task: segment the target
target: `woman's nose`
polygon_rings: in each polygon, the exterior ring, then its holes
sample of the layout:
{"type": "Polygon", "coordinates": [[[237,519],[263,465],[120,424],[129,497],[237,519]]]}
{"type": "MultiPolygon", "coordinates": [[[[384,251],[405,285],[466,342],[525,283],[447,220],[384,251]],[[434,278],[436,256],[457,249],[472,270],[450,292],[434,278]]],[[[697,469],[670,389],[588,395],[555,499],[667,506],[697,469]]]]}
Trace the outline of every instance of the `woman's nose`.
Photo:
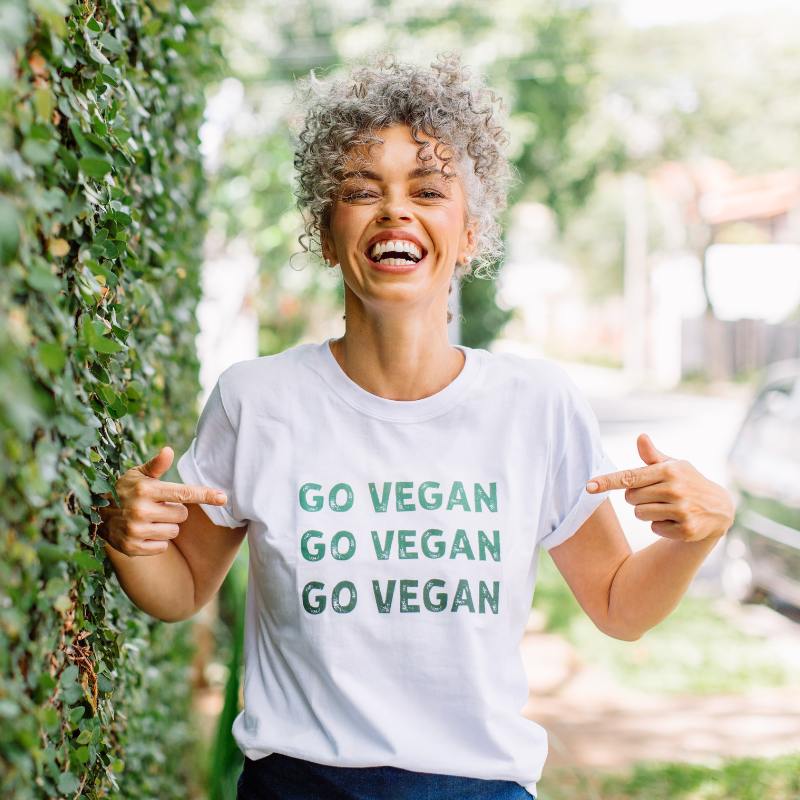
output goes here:
{"type": "Polygon", "coordinates": [[[393,219],[400,219],[407,220],[411,218],[404,200],[398,197],[386,196],[381,206],[379,220],[383,222],[393,219]]]}
{"type": "Polygon", "coordinates": [[[378,219],[382,222],[388,221],[395,219],[409,220],[411,217],[407,210],[401,205],[396,205],[394,206],[390,206],[384,207],[378,219]]]}

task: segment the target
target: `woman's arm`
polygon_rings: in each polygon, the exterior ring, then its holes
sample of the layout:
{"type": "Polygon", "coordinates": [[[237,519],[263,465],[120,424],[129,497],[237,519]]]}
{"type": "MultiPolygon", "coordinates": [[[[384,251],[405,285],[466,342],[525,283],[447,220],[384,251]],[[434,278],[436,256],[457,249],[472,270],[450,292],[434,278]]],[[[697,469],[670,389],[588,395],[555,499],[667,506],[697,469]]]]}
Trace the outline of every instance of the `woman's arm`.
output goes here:
{"type": "Polygon", "coordinates": [[[219,586],[242,540],[246,527],[232,532],[230,528],[214,525],[199,504],[218,506],[227,502],[224,493],[206,486],[171,483],[159,480],[172,463],[174,454],[171,447],[162,447],[156,456],[144,464],[127,470],[117,481],[116,489],[121,505],[117,505],[111,496],[106,497],[111,503],[98,509],[103,521],[98,532],[105,541],[105,549],[122,588],[134,604],[146,613],[168,623],[190,618],[219,586]]]}
{"type": "Polygon", "coordinates": [[[663,538],[634,553],[630,549],[613,506],[608,501],[601,503],[576,533],[548,551],[580,604],[599,629],[613,637],[629,641],[636,640],[670,614],[678,604],[708,554],[733,523],[735,507],[731,494],[722,487],[706,478],[686,461],[669,458],[655,448],[647,435],[638,439],[639,451],[648,466],[624,470],[592,478],[597,487],[587,487],[589,493],[624,488],[626,501],[634,505],[637,518],[651,521],[651,529],[663,538]]]}
{"type": "Polygon", "coordinates": [[[664,619],[677,606],[706,557],[735,521],[735,503],[733,497],[725,488],[705,477],[687,461],[671,458],[655,448],[650,437],[643,433],[637,440],[639,452],[647,466],[594,477],[587,486],[589,492],[625,489],[625,500],[633,505],[636,517],[651,522],[651,530],[663,538],[624,559],[614,572],[609,583],[608,624],[611,630],[622,631],[624,638],[635,639],[664,619]]]}
{"type": "Polygon", "coordinates": [[[677,606],[706,557],[723,535],[719,534],[696,541],[661,539],[631,554],[616,572],[610,587],[608,617],[610,628],[625,632],[625,639],[634,640],[666,618],[677,606]]]}
{"type": "Polygon", "coordinates": [[[165,622],[175,622],[189,618],[195,613],[194,600],[195,591],[192,574],[186,561],[177,546],[170,540],[166,551],[145,557],[137,556],[130,557],[112,547],[108,542],[104,542],[104,547],[122,589],[136,606],[144,612],[165,622]]]}
{"type": "Polygon", "coordinates": [[[194,583],[193,614],[205,606],[218,591],[235,559],[248,530],[248,525],[232,528],[214,524],[199,505],[193,504],[187,506],[188,514],[186,521],[180,525],[180,534],[171,542],[181,553],[188,567],[194,583]]]}

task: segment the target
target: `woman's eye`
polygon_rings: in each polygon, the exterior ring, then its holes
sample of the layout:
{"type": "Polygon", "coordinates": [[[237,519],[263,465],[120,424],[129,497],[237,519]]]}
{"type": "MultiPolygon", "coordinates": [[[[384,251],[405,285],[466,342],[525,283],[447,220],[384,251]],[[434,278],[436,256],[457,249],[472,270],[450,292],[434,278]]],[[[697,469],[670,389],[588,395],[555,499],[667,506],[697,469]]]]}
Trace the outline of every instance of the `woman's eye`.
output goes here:
{"type": "Polygon", "coordinates": [[[369,193],[365,192],[359,192],[355,193],[351,193],[343,198],[347,201],[355,199],[358,199],[362,197],[368,196],[369,193]]]}
{"type": "MultiPolygon", "coordinates": [[[[346,201],[350,201],[372,196],[370,192],[363,191],[347,194],[342,198],[346,201]]],[[[430,199],[443,198],[442,194],[436,190],[426,189],[419,192],[420,196],[426,196],[430,199]]]]}

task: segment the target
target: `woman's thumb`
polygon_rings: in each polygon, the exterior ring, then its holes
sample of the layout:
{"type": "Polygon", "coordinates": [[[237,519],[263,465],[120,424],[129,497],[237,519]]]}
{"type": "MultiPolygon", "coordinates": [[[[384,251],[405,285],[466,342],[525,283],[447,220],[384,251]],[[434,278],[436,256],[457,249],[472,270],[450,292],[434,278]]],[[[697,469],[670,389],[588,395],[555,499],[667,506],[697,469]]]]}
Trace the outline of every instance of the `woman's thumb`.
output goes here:
{"type": "Polygon", "coordinates": [[[145,476],[156,478],[160,478],[170,467],[174,458],[174,450],[169,446],[163,446],[155,456],[138,468],[145,476]]]}

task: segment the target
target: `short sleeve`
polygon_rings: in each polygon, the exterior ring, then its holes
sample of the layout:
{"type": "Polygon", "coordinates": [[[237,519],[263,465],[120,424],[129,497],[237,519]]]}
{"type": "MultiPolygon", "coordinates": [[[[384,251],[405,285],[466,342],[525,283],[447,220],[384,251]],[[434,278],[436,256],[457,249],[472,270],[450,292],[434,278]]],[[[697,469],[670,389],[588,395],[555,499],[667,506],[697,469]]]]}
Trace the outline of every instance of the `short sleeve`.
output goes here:
{"type": "Polygon", "coordinates": [[[586,484],[591,477],[618,470],[617,466],[606,453],[601,442],[597,417],[589,402],[572,380],[565,374],[567,389],[565,408],[557,418],[564,427],[554,433],[556,440],[561,442],[561,455],[554,464],[554,471],[548,484],[548,492],[544,500],[543,531],[539,542],[544,549],[549,550],[570,538],[583,524],[600,504],[610,496],[610,490],[590,494],[586,489],[586,484]]]}
{"type": "Polygon", "coordinates": [[[184,483],[206,486],[224,491],[227,496],[227,503],[223,506],[199,504],[214,524],[232,528],[247,525],[247,520],[239,520],[232,510],[238,506],[233,492],[236,443],[236,431],[227,414],[222,398],[219,380],[209,396],[199,418],[194,437],[188,449],[177,461],[177,470],[184,483]]]}

